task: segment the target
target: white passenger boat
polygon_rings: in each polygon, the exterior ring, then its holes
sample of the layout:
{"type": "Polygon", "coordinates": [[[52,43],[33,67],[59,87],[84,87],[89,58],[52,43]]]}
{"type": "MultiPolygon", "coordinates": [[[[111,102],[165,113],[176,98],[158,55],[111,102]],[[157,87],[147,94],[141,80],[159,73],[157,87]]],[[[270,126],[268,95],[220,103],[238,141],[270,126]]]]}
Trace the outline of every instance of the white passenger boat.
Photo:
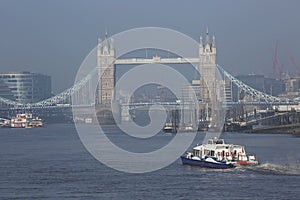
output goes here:
{"type": "Polygon", "coordinates": [[[42,127],[43,125],[42,119],[38,118],[39,117],[33,118],[32,114],[28,113],[21,113],[23,114],[18,114],[10,120],[10,127],[13,128],[31,128],[42,127]]]}
{"type": "Polygon", "coordinates": [[[27,127],[35,128],[38,127],[42,127],[43,125],[42,119],[41,119],[37,117],[35,118],[33,118],[29,123],[27,127]]]}
{"type": "Polygon", "coordinates": [[[213,138],[215,139],[209,139],[207,143],[202,145],[198,145],[194,147],[192,152],[187,152],[185,155],[181,156],[182,164],[194,165],[203,167],[214,168],[222,169],[233,168],[239,165],[257,165],[258,162],[253,154],[247,156],[244,146],[231,144],[225,144],[224,139],[213,138]]]}
{"type": "Polygon", "coordinates": [[[32,118],[32,114],[26,113],[21,113],[23,114],[18,114],[14,117],[11,120],[10,127],[13,128],[25,128],[27,126],[29,122],[32,118]]]}

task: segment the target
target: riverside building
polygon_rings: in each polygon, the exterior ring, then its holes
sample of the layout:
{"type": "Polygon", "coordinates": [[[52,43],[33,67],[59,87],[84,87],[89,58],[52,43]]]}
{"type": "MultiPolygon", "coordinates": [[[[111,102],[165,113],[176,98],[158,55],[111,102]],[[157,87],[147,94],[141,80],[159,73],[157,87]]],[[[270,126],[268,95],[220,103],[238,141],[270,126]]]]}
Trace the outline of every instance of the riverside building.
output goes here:
{"type": "Polygon", "coordinates": [[[0,97],[5,98],[16,101],[20,103],[32,103],[40,101],[51,97],[51,77],[46,75],[36,73],[26,72],[22,72],[18,73],[4,73],[0,74],[0,97]]]}

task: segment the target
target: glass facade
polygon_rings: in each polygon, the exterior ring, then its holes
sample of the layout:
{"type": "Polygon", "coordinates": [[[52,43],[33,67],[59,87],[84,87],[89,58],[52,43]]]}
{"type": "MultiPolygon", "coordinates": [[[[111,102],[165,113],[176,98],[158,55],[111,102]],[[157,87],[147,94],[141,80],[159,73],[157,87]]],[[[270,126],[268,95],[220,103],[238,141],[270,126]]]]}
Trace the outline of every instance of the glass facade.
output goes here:
{"type": "Polygon", "coordinates": [[[0,74],[0,87],[2,85],[3,91],[0,90],[0,97],[7,98],[22,103],[32,103],[40,101],[51,97],[51,77],[46,75],[36,73],[24,72],[19,73],[10,73],[0,74]]]}
{"type": "Polygon", "coordinates": [[[13,94],[9,88],[8,88],[7,84],[4,83],[3,80],[0,80],[0,97],[1,97],[11,100],[15,100],[15,98],[13,94]]]}
{"type": "Polygon", "coordinates": [[[283,80],[276,79],[272,78],[268,78],[263,75],[260,75],[251,74],[247,75],[242,75],[236,76],[236,78],[253,88],[263,92],[271,95],[276,96],[285,92],[285,84],[283,80]]]}

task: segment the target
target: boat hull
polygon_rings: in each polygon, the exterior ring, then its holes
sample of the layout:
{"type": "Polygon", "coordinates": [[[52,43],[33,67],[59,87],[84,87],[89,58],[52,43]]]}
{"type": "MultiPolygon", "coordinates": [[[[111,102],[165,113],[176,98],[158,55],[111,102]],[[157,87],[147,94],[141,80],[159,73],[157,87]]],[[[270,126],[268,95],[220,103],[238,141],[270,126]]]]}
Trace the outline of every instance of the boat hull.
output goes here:
{"type": "Polygon", "coordinates": [[[224,169],[236,168],[235,167],[233,164],[219,163],[208,162],[203,160],[195,160],[188,158],[184,157],[186,156],[181,156],[182,163],[187,165],[191,165],[203,167],[207,168],[224,169]]]}

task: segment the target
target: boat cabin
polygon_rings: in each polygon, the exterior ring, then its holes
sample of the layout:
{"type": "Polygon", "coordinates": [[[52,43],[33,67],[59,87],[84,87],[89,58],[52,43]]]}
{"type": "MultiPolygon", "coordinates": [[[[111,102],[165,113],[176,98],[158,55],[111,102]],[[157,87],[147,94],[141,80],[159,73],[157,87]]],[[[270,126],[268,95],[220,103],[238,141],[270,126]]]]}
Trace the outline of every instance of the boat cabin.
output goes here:
{"type": "Polygon", "coordinates": [[[200,145],[193,148],[192,156],[197,156],[201,158],[208,157],[213,157],[220,161],[223,160],[230,160],[228,161],[237,160],[246,160],[247,158],[246,153],[244,149],[244,146],[238,145],[229,144],[225,144],[224,139],[219,139],[215,138],[213,139],[209,139],[206,144],[200,145]]]}

